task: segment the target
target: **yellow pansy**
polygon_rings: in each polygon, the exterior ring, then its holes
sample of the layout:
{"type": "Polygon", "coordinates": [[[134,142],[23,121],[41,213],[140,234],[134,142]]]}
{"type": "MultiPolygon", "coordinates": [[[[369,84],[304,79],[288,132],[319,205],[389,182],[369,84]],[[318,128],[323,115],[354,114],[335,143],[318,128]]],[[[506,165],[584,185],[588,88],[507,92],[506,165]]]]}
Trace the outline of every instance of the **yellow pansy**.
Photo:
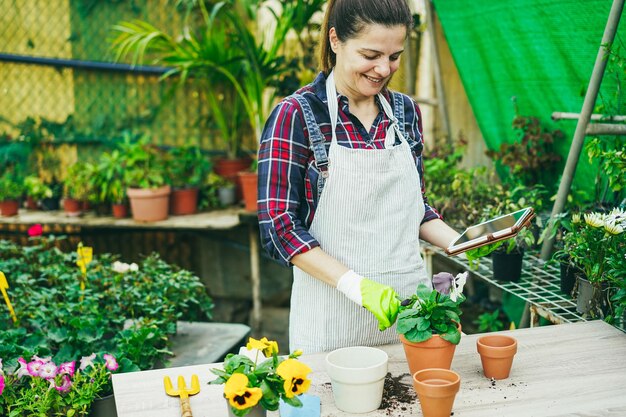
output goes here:
{"type": "Polygon", "coordinates": [[[273,353],[278,353],[278,346],[276,341],[270,341],[265,337],[259,340],[253,339],[255,338],[250,337],[248,342],[246,346],[248,350],[256,349],[263,352],[266,357],[271,357],[273,353]]]}
{"type": "Polygon", "coordinates": [[[239,373],[234,373],[227,381],[224,387],[224,395],[226,399],[228,399],[230,405],[239,410],[247,409],[256,405],[263,396],[261,388],[251,388],[247,386],[249,381],[246,375],[239,373]]]}
{"type": "Polygon", "coordinates": [[[277,366],[276,373],[284,379],[284,388],[287,398],[291,398],[297,395],[299,395],[305,392],[309,389],[311,381],[307,377],[311,370],[308,366],[294,359],[287,359],[277,366]]]}

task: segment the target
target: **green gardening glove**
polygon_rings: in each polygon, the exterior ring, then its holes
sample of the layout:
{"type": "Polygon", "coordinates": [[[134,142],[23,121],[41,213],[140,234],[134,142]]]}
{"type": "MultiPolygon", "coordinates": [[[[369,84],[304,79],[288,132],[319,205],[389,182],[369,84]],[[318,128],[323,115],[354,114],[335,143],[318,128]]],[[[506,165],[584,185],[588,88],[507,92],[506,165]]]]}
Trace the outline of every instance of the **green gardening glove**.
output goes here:
{"type": "Polygon", "coordinates": [[[379,330],[382,331],[392,326],[395,322],[399,311],[400,303],[397,298],[397,295],[393,288],[365,278],[350,270],[339,279],[337,288],[349,298],[356,303],[366,308],[375,316],[379,323],[379,330]]]}

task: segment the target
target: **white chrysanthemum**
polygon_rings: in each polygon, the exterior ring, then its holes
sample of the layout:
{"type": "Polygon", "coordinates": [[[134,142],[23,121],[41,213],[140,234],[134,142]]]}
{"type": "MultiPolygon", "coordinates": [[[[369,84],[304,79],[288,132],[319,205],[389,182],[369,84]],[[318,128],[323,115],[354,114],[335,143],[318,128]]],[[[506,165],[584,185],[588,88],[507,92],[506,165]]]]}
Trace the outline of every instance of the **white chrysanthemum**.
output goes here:
{"type": "Polygon", "coordinates": [[[624,230],[624,228],[620,225],[613,222],[611,222],[607,221],[604,225],[604,229],[609,233],[613,235],[617,235],[621,234],[624,230]]]}
{"type": "Polygon", "coordinates": [[[603,227],[604,225],[604,220],[601,214],[597,213],[591,213],[587,214],[584,214],[584,217],[586,224],[592,227],[603,227]]]}
{"type": "Polygon", "coordinates": [[[577,224],[581,222],[581,220],[580,213],[576,213],[572,215],[572,222],[573,224],[577,224]]]}

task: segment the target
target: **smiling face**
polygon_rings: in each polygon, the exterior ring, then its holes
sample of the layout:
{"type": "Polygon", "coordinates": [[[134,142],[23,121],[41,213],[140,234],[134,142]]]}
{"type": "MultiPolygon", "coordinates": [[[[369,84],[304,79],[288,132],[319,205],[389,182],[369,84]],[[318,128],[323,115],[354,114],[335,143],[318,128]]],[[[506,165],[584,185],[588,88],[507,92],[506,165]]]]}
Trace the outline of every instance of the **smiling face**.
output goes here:
{"type": "Polygon", "coordinates": [[[337,90],[352,100],[359,101],[372,99],[383,88],[398,69],[400,64],[400,56],[403,50],[406,36],[406,28],[402,25],[387,26],[376,24],[368,24],[360,31],[358,36],[342,42],[338,39],[334,28],[330,28],[329,35],[331,48],[336,55],[336,64],[334,70],[334,74],[337,90]]]}

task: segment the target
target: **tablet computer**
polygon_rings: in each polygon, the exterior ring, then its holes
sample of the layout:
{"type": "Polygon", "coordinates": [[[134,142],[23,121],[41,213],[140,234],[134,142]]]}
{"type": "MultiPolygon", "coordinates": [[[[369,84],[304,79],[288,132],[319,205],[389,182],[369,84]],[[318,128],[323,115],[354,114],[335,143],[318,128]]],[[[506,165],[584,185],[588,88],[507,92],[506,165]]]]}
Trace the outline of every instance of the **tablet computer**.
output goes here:
{"type": "Polygon", "coordinates": [[[465,230],[445,251],[449,255],[454,255],[492,243],[513,237],[524,227],[528,226],[535,214],[533,207],[528,207],[511,213],[500,216],[470,227],[465,230]]]}

